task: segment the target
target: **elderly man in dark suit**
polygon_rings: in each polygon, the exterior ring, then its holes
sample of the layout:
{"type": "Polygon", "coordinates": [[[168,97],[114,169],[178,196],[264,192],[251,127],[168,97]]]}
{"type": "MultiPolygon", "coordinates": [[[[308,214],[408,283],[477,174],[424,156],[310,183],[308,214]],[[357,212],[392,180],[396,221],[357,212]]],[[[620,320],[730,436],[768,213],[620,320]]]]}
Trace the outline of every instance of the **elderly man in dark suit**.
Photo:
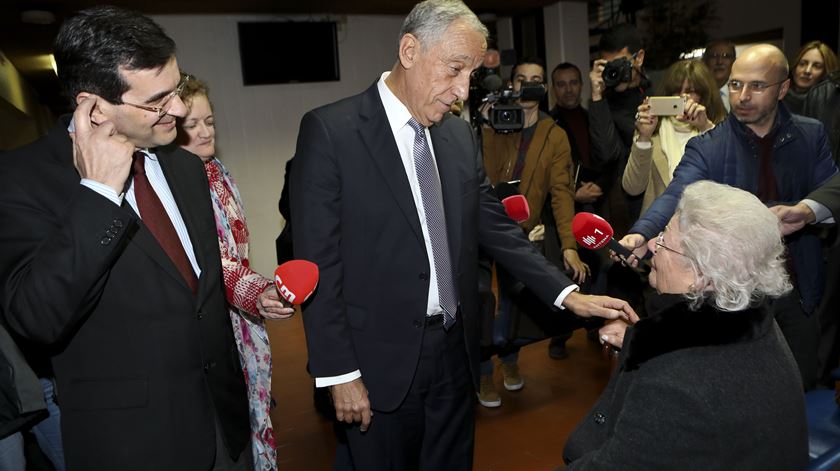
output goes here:
{"type": "MultiPolygon", "coordinates": [[[[51,352],[62,413],[62,427],[67,470],[157,469],[164,470],[250,469],[248,412],[245,387],[223,292],[218,244],[205,174],[200,159],[176,147],[164,147],[176,138],[176,119],[188,113],[178,94],[188,78],[180,76],[173,43],[156,23],[141,15],[109,6],[84,10],[61,26],[55,49],[59,77],[76,109],[72,117],[64,116],[44,139],[0,157],[0,296],[4,322],[14,334],[51,352]]],[[[283,309],[276,294],[266,293],[261,304],[283,309]]]]}
{"type": "Polygon", "coordinates": [[[479,344],[477,267],[479,245],[548,303],[567,308],[581,315],[612,318],[636,316],[624,301],[579,294],[572,283],[536,252],[493,195],[469,124],[448,114],[453,102],[466,99],[471,72],[483,62],[487,30],[461,1],[432,0],[417,4],[402,25],[396,65],[365,92],[307,113],[302,120],[291,181],[295,255],[316,262],[321,270],[321,282],[304,314],[310,369],[319,387],[330,387],[338,419],[348,422],[351,451],[357,470],[416,469],[471,470],[473,449],[474,395],[478,377],[479,344]]]}

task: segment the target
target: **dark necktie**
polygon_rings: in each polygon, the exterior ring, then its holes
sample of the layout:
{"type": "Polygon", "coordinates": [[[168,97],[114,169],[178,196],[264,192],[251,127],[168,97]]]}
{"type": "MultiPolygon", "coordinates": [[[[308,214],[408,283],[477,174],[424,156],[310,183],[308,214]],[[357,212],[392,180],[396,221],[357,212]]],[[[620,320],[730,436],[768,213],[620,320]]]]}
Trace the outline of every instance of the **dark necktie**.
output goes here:
{"type": "Polygon", "coordinates": [[[454,323],[458,304],[453,279],[448,240],[443,207],[440,181],[425,134],[425,128],[413,118],[408,123],[415,131],[413,154],[416,172],[421,194],[422,202],[434,259],[434,269],[436,273],[440,304],[444,312],[444,327],[448,330],[454,323]]]}
{"type": "Polygon", "coordinates": [[[145,172],[145,153],[137,151],[133,156],[132,170],[135,198],[143,224],[147,227],[172,261],[187,283],[193,293],[197,293],[198,281],[173,224],[159,198],[152,187],[145,172]]]}

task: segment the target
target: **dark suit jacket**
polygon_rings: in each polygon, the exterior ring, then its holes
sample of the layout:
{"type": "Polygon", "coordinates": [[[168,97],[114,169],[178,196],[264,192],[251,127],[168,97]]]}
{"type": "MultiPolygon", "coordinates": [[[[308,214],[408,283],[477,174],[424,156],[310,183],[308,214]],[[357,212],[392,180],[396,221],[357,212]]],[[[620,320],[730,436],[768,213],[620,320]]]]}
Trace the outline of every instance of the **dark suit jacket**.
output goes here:
{"type": "MultiPolygon", "coordinates": [[[[320,284],[304,313],[311,374],[316,377],[336,376],[360,369],[374,409],[388,411],[396,409],[408,391],[419,358],[429,286],[430,268],[419,219],[406,173],[375,84],[365,92],[307,113],[302,120],[291,181],[291,195],[295,256],[319,264],[320,284]]],[[[478,285],[478,245],[516,277],[529,285],[544,302],[551,305],[564,287],[572,283],[535,251],[520,229],[505,214],[484,173],[480,151],[467,122],[448,115],[430,130],[441,182],[453,271],[459,295],[461,317],[473,378],[477,383],[479,352],[478,285]]]]}
{"type": "Polygon", "coordinates": [[[627,329],[617,371],[595,405],[583,418],[565,445],[564,458],[570,471],[587,470],[685,470],[794,471],[804,469],[808,460],[808,438],[801,378],[787,344],[773,318],[767,310],[758,308],[735,312],[721,312],[705,304],[699,311],[690,311],[681,295],[665,295],[657,299],[672,305],[661,313],[649,308],[650,316],[627,329]]]}
{"type": "Polygon", "coordinates": [[[169,258],[127,203],[119,207],[82,185],[72,162],[71,144],[67,131],[68,117],[63,117],[47,137],[0,157],[0,297],[5,324],[18,335],[58,352],[52,359],[61,409],[66,463],[69,470],[158,469],[209,469],[214,460],[215,415],[221,423],[232,455],[238,455],[248,442],[249,426],[244,382],[224,297],[218,243],[205,173],[198,157],[176,148],[155,150],[190,234],[201,271],[198,295],[194,296],[169,258]]]}

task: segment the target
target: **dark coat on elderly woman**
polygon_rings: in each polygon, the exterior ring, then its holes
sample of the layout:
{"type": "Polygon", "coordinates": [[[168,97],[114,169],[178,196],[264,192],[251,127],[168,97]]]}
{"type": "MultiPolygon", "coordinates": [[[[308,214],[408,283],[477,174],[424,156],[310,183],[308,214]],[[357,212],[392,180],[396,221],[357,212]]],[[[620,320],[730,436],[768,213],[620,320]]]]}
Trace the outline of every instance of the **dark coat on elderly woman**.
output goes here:
{"type": "Polygon", "coordinates": [[[582,420],[566,443],[564,459],[569,465],[568,470],[801,470],[807,465],[808,451],[803,392],[797,367],[776,323],[766,309],[755,308],[737,312],[722,312],[705,303],[698,311],[691,311],[681,295],[657,295],[654,300],[653,315],[627,329],[617,371],[596,404],[582,420]]]}

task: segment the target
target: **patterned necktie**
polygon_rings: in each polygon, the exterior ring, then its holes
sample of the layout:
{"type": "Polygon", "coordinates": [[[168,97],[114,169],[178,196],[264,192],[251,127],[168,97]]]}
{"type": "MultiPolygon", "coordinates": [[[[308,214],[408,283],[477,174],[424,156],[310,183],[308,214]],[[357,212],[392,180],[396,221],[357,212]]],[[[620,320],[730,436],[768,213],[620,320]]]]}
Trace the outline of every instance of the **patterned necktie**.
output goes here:
{"type": "Polygon", "coordinates": [[[432,248],[440,302],[444,312],[444,326],[447,330],[454,324],[457,307],[457,301],[453,279],[448,240],[443,207],[440,181],[425,134],[425,128],[412,117],[408,123],[415,131],[413,154],[416,172],[430,240],[432,248]]]}
{"type": "Polygon", "coordinates": [[[132,170],[135,198],[143,224],[147,227],[167,254],[186,281],[192,292],[196,295],[198,288],[198,281],[178,235],[165,209],[150,183],[145,172],[145,153],[137,151],[133,156],[132,170]]]}

